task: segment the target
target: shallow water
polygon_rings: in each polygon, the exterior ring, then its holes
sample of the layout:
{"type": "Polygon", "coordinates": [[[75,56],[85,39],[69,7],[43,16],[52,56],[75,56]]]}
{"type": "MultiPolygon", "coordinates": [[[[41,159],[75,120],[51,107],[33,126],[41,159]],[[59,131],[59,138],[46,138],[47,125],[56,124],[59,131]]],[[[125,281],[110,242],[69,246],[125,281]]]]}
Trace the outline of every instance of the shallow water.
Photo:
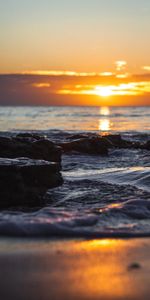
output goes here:
{"type": "MultiPolygon", "coordinates": [[[[0,212],[0,234],[5,235],[36,236],[58,236],[67,237],[80,236],[84,237],[113,236],[117,237],[122,236],[150,236],[150,152],[146,150],[136,149],[114,149],[109,151],[109,155],[105,157],[86,155],[63,155],[62,166],[62,172],[64,179],[64,185],[48,191],[46,196],[47,204],[46,206],[36,211],[26,212],[16,210],[0,212]]],[[[88,131],[96,131],[104,134],[114,132],[119,132],[124,138],[136,141],[145,141],[150,140],[150,108],[44,108],[3,108],[0,113],[2,117],[0,123],[1,134],[5,135],[16,134],[16,131],[30,129],[34,130],[39,128],[39,132],[47,136],[54,141],[64,140],[72,133],[88,131]],[[14,130],[13,133],[3,131],[4,129],[8,131],[14,130]]]]}

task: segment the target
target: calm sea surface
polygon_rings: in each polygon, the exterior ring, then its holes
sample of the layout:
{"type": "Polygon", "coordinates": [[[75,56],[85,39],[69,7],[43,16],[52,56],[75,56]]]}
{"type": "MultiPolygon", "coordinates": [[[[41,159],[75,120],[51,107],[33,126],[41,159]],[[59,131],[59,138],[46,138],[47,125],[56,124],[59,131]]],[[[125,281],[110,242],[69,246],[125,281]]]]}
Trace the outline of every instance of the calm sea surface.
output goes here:
{"type": "Polygon", "coordinates": [[[0,130],[4,131],[8,130],[47,130],[51,129],[66,130],[93,131],[108,132],[115,131],[122,132],[133,131],[146,132],[150,132],[150,107],[135,107],[131,108],[115,107],[110,108],[106,107],[0,107],[0,130]]]}
{"type": "MultiPolygon", "coordinates": [[[[35,211],[13,210],[0,211],[0,234],[15,236],[24,236],[73,237],[77,236],[82,237],[117,237],[124,236],[128,237],[135,236],[150,236],[150,151],[143,149],[111,149],[106,157],[88,155],[84,154],[79,155],[71,154],[62,156],[62,173],[64,180],[64,184],[60,187],[49,190],[46,196],[47,205],[35,211]]],[[[55,142],[64,139],[74,132],[95,131],[101,134],[105,134],[113,132],[119,133],[125,138],[135,141],[145,142],[150,140],[150,107],[117,108],[99,107],[0,107],[0,130],[2,135],[11,135],[23,130],[29,130],[37,131],[55,142]]]]}

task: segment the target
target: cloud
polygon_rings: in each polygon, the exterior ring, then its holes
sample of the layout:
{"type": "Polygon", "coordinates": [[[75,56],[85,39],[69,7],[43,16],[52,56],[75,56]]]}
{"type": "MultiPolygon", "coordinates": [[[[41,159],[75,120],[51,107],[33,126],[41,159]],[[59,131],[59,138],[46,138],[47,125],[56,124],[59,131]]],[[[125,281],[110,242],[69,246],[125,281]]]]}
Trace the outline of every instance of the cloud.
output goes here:
{"type": "Polygon", "coordinates": [[[118,74],[108,73],[100,73],[93,75],[93,73],[83,73],[88,75],[81,76],[82,73],[77,73],[74,75],[59,74],[57,75],[50,71],[50,75],[44,74],[45,75],[29,74],[14,74],[0,75],[0,105],[76,105],[83,104],[81,98],[84,99],[84,104],[94,105],[100,102],[102,97],[118,97],[117,103],[121,102],[122,97],[128,96],[132,97],[127,102],[133,104],[133,97],[144,97],[145,100],[140,100],[141,105],[146,105],[150,104],[150,74],[147,73],[143,74],[128,74],[128,76],[118,76],[118,74]]]}
{"type": "Polygon", "coordinates": [[[71,95],[96,95],[104,97],[113,96],[121,96],[125,95],[134,96],[144,95],[146,93],[150,93],[150,83],[149,81],[147,82],[136,82],[122,83],[114,85],[96,85],[90,86],[92,85],[86,86],[88,85],[83,85],[78,88],[70,89],[63,89],[58,91],[58,94],[71,95]]]}
{"type": "Polygon", "coordinates": [[[150,72],[150,66],[143,66],[142,69],[146,71],[150,72]]]}
{"type": "Polygon", "coordinates": [[[24,75],[42,75],[55,76],[59,77],[57,76],[65,76],[78,77],[82,76],[80,77],[96,76],[100,76],[101,74],[102,73],[90,72],[81,72],[67,71],[51,70],[37,70],[33,71],[25,71],[21,73],[24,75]]]}
{"type": "Polygon", "coordinates": [[[33,83],[32,86],[38,88],[48,88],[52,85],[49,83],[45,83],[47,82],[43,83],[45,82],[41,83],[33,83]]]}
{"type": "Polygon", "coordinates": [[[116,71],[124,71],[125,70],[127,66],[127,62],[122,60],[117,61],[115,63],[116,67],[116,71]]]}

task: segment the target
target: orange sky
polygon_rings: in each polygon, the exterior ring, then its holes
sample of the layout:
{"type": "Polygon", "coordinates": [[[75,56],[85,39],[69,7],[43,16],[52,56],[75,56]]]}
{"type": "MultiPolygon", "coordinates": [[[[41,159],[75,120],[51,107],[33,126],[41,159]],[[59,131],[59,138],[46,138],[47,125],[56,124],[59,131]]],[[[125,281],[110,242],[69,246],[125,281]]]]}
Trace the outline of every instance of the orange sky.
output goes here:
{"type": "Polygon", "coordinates": [[[45,76],[43,71],[33,72],[26,74],[10,74],[0,75],[0,104],[3,105],[86,105],[101,106],[99,105],[109,106],[124,105],[122,106],[136,105],[140,105],[142,106],[150,104],[150,73],[145,73],[138,75],[133,75],[124,73],[120,70],[112,74],[108,73],[104,74],[86,73],[66,72],[58,71],[60,72],[53,71],[45,72],[45,76]]]}
{"type": "Polygon", "coordinates": [[[150,0],[128,0],[124,1],[118,0],[42,0],[44,1],[36,0],[7,0],[0,3],[0,84],[0,105],[7,105],[14,104],[23,105],[43,105],[132,105],[150,105],[150,41],[149,37],[150,19],[150,0]]]}

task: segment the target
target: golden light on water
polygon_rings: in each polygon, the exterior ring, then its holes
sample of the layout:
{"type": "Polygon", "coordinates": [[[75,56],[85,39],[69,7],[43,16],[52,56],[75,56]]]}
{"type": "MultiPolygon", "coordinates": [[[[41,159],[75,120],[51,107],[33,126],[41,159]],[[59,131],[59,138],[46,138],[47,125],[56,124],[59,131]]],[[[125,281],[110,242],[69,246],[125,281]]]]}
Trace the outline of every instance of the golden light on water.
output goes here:
{"type": "Polygon", "coordinates": [[[99,120],[99,130],[104,131],[109,131],[110,129],[110,120],[108,119],[101,119],[103,120],[99,120]]]}
{"type": "Polygon", "coordinates": [[[111,210],[109,209],[114,209],[117,208],[115,209],[119,208],[117,209],[122,208],[123,204],[119,203],[114,203],[112,204],[111,204],[106,207],[100,209],[99,212],[101,213],[111,210]]]}
{"type": "Polygon", "coordinates": [[[97,128],[101,131],[106,132],[110,131],[111,127],[111,125],[112,125],[110,120],[109,118],[110,112],[110,108],[108,107],[104,107],[106,106],[100,108],[100,115],[99,124],[99,128],[97,128]],[[105,118],[102,117],[105,116],[105,118]]]}
{"type": "Polygon", "coordinates": [[[109,107],[105,106],[103,107],[101,107],[100,110],[100,115],[108,116],[110,114],[110,110],[109,107]]]}
{"type": "Polygon", "coordinates": [[[150,248],[148,240],[132,239],[121,240],[121,239],[95,239],[88,240],[78,239],[46,241],[39,240],[25,241],[20,242],[16,241],[11,241],[7,240],[1,241],[1,252],[7,254],[1,258],[9,269],[7,280],[10,284],[10,294],[19,281],[20,287],[16,292],[14,299],[21,299],[23,293],[25,299],[29,299],[31,294],[31,282],[37,288],[32,290],[33,299],[38,298],[38,295],[43,295],[42,299],[86,299],[90,300],[97,299],[109,299],[113,300],[124,299],[149,299],[149,271],[150,267],[149,256],[149,252],[150,248]],[[14,267],[13,271],[9,268],[8,255],[12,249],[13,255],[10,256],[14,267]],[[132,269],[131,267],[136,261],[139,265],[139,269],[132,269]],[[30,256],[31,264],[30,272],[26,262],[30,256]],[[17,258],[19,252],[20,257],[19,261],[17,258]],[[23,250],[27,248],[26,254],[23,250]],[[20,273],[20,265],[22,269],[20,273]],[[24,288],[22,293],[22,286],[24,288]],[[17,297],[18,293],[20,297],[17,297]]]}
{"type": "Polygon", "coordinates": [[[113,239],[98,239],[96,240],[92,240],[89,244],[91,248],[98,247],[102,247],[100,246],[105,247],[107,247],[107,249],[110,248],[114,247],[112,246],[116,244],[116,241],[113,239]]]}
{"type": "MultiPolygon", "coordinates": [[[[76,242],[72,242],[70,246],[68,244],[65,251],[69,254],[69,262],[65,261],[65,268],[67,263],[68,263],[70,267],[70,257],[72,257],[71,266],[68,273],[66,271],[66,279],[65,290],[67,290],[67,295],[76,294],[77,298],[94,299],[127,299],[132,298],[132,294],[134,293],[136,297],[139,292],[134,284],[136,281],[137,283],[135,274],[133,277],[132,272],[127,272],[127,267],[131,260],[129,253],[133,252],[136,247],[135,243],[126,242],[121,240],[107,239],[102,239],[100,240],[96,240],[76,242]],[[68,282],[73,283],[69,285],[68,282]]],[[[63,269],[59,264],[59,270],[63,269]]],[[[64,265],[62,259],[60,263],[64,265]]]]}

